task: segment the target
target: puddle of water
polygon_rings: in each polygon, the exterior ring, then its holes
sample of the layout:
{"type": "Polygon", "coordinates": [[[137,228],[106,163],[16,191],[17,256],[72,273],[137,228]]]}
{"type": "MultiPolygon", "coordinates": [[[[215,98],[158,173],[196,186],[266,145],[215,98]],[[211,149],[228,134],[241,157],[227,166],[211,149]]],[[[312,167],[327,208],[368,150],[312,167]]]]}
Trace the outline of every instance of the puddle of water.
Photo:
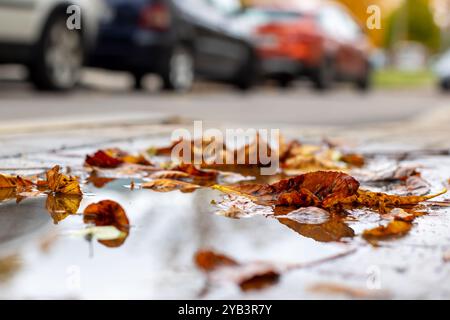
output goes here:
{"type": "Polygon", "coordinates": [[[90,185],[86,191],[93,194],[84,197],[78,212],[83,212],[84,208],[91,203],[107,199],[117,201],[126,211],[132,227],[124,244],[118,248],[108,248],[95,241],[90,242],[81,237],[72,237],[67,234],[85,227],[81,214],[69,216],[57,225],[53,225],[53,220],[45,209],[45,198],[26,199],[18,205],[11,201],[0,204],[0,220],[13,221],[2,225],[2,248],[8,243],[8,250],[0,251],[4,255],[13,253],[19,255],[22,266],[5,285],[0,285],[0,296],[11,298],[58,298],[72,297],[79,298],[160,298],[195,297],[201,289],[203,278],[193,264],[193,256],[199,248],[212,248],[230,255],[241,261],[262,260],[292,263],[306,262],[343,251],[343,244],[326,245],[292,232],[274,218],[257,217],[250,219],[235,220],[212,214],[214,207],[207,205],[217,194],[207,189],[188,194],[178,192],[166,193],[156,193],[149,190],[130,190],[124,187],[131,182],[123,179],[110,182],[100,189],[90,185]],[[47,241],[54,232],[60,236],[47,241]],[[47,240],[44,251],[43,243],[47,240]]]}
{"type": "MultiPolygon", "coordinates": [[[[210,204],[212,199],[220,199],[223,195],[209,189],[202,189],[192,193],[158,193],[148,190],[130,190],[131,181],[126,179],[107,180],[87,185],[78,213],[82,212],[89,204],[104,200],[114,200],[124,208],[130,221],[131,227],[129,235],[120,247],[110,249],[95,240],[89,241],[82,237],[69,236],[71,232],[86,228],[82,215],[70,215],[56,226],[47,210],[45,197],[25,199],[17,205],[13,200],[0,203],[0,298],[117,298],[155,299],[172,298],[197,298],[204,286],[204,277],[193,264],[193,256],[198,249],[212,248],[243,262],[256,260],[283,263],[301,263],[323,258],[345,251],[350,245],[336,241],[355,243],[363,230],[380,224],[380,215],[357,209],[348,218],[311,217],[303,216],[297,220],[256,215],[248,219],[233,219],[215,214],[218,208],[210,204]]],[[[429,216],[418,218],[410,235],[392,244],[400,247],[410,245],[450,245],[447,234],[450,221],[446,216],[450,209],[442,209],[429,216]]],[[[450,178],[450,160],[446,158],[425,157],[414,161],[423,164],[422,175],[436,189],[440,189],[443,181],[450,178]]],[[[359,261],[329,265],[336,272],[359,272],[363,280],[365,269],[357,270],[361,261],[376,261],[376,251],[368,246],[358,257],[359,261]]],[[[296,296],[291,283],[282,282],[278,285],[263,291],[266,297],[286,298],[296,296]]],[[[82,157],[87,151],[66,152],[66,165],[82,164],[82,157]]],[[[48,165],[44,156],[36,156],[33,163],[37,165],[48,165]]],[[[239,298],[243,295],[236,294],[230,296],[239,298]]],[[[387,255],[389,263],[392,256],[387,255]]]]}

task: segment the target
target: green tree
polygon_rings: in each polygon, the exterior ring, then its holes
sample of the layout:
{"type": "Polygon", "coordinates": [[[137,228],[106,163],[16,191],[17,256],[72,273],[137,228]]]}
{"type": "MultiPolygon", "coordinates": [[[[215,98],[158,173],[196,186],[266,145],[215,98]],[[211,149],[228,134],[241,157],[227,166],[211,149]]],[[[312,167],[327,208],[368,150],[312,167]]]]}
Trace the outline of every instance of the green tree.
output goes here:
{"type": "Polygon", "coordinates": [[[437,51],[440,47],[440,30],[436,24],[430,6],[429,0],[405,0],[399,8],[394,11],[388,19],[387,24],[387,29],[385,41],[385,46],[388,48],[392,48],[397,41],[405,40],[414,41],[421,43],[427,47],[432,51],[437,51]]]}

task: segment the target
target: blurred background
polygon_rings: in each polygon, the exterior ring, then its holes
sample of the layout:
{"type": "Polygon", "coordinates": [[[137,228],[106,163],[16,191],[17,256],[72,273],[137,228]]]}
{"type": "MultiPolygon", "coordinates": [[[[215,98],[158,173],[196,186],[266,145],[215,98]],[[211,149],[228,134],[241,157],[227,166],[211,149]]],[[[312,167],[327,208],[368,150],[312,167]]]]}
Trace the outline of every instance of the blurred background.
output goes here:
{"type": "Polygon", "coordinates": [[[54,121],[66,117],[89,119],[148,117],[166,115],[215,121],[232,121],[286,124],[348,125],[355,123],[394,121],[447,105],[446,93],[450,88],[450,0],[444,0],[152,0],[0,0],[0,122],[43,119],[54,121]]]}

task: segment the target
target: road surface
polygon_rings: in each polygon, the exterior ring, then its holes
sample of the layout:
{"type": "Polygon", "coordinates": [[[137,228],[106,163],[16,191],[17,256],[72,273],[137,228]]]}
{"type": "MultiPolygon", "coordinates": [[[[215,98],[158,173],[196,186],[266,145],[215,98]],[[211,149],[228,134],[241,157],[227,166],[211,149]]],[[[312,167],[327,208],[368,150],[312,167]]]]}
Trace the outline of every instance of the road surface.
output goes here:
{"type": "Polygon", "coordinates": [[[287,90],[282,90],[269,86],[264,86],[245,94],[227,86],[200,83],[191,93],[185,94],[162,93],[154,89],[156,83],[150,78],[149,89],[143,92],[135,92],[130,89],[131,81],[125,74],[93,71],[87,71],[81,88],[69,94],[38,93],[31,89],[30,85],[13,77],[2,76],[0,68],[0,118],[2,122],[43,119],[51,120],[63,117],[73,117],[91,119],[100,118],[106,115],[126,118],[131,115],[146,115],[159,114],[199,120],[244,123],[269,123],[294,125],[345,125],[383,122],[404,120],[449,104],[449,98],[430,88],[395,91],[383,90],[376,90],[368,94],[361,94],[349,87],[341,87],[325,94],[320,94],[310,89],[305,82],[287,90]]]}

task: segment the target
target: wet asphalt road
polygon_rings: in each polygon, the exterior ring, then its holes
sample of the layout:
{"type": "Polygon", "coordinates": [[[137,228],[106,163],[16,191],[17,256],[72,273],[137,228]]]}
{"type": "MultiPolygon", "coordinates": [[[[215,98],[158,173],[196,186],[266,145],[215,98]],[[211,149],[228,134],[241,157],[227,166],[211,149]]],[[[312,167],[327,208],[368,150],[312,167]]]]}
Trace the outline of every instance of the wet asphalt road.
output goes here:
{"type": "Polygon", "coordinates": [[[157,88],[157,81],[150,78],[147,82],[147,90],[138,93],[130,89],[131,80],[126,74],[89,71],[85,74],[82,87],[71,94],[36,93],[29,85],[18,77],[6,76],[0,72],[0,118],[2,122],[37,120],[74,117],[92,119],[113,115],[125,119],[131,115],[157,115],[178,116],[190,119],[227,123],[266,123],[296,125],[345,125],[404,120],[449,104],[450,98],[430,88],[403,90],[375,90],[367,94],[359,93],[349,86],[340,86],[328,93],[318,93],[311,89],[306,82],[300,82],[290,89],[282,90],[270,85],[266,85],[247,93],[239,92],[228,86],[215,84],[198,83],[192,93],[182,94],[161,93],[157,88]]]}

